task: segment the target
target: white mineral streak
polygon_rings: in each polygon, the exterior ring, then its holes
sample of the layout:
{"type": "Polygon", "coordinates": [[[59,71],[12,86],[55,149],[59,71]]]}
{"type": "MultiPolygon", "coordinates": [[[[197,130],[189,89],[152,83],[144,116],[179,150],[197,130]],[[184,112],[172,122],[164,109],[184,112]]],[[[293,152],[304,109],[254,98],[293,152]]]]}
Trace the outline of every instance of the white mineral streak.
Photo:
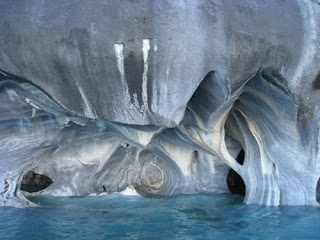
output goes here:
{"type": "Polygon", "coordinates": [[[231,105],[229,108],[224,111],[224,112],[219,118],[215,124],[214,128],[213,129],[213,138],[212,142],[213,144],[212,148],[216,153],[221,154],[222,159],[224,159],[230,167],[237,171],[239,167],[236,161],[230,154],[227,148],[225,140],[225,131],[224,126],[229,113],[232,107],[231,105]]]}
{"type": "Polygon", "coordinates": [[[195,121],[197,125],[198,126],[202,129],[206,128],[204,126],[204,124],[202,120],[191,108],[187,107],[187,108],[193,115],[195,121]]]}
{"type": "Polygon", "coordinates": [[[130,103],[130,95],[128,87],[126,80],[124,62],[124,54],[123,56],[124,49],[124,44],[122,43],[115,43],[114,45],[115,55],[117,60],[117,64],[120,75],[122,88],[124,89],[124,90],[126,105],[129,105],[130,103]]]}
{"type": "Polygon", "coordinates": [[[150,143],[153,138],[157,133],[161,132],[162,128],[158,128],[150,130],[151,129],[140,129],[138,130],[134,128],[118,128],[122,136],[123,136],[132,142],[134,142],[142,146],[146,146],[150,143]]]}
{"type": "Polygon", "coordinates": [[[10,100],[12,101],[16,101],[15,100],[18,96],[17,92],[12,90],[8,90],[7,92],[10,100]]]}
{"type": "Polygon", "coordinates": [[[259,149],[260,156],[261,170],[262,174],[272,174],[273,170],[273,163],[268,157],[265,153],[265,152],[262,140],[260,136],[261,136],[261,134],[259,130],[253,120],[246,116],[243,112],[239,110],[239,112],[243,115],[246,120],[248,124],[248,126],[258,145],[259,149]]]}
{"type": "Polygon", "coordinates": [[[139,110],[140,113],[141,111],[139,104],[137,93],[133,93],[133,104],[136,109],[140,109],[139,110]]]}
{"type": "Polygon", "coordinates": [[[147,146],[151,141],[153,137],[156,134],[153,132],[147,132],[141,131],[137,131],[135,135],[136,137],[136,139],[135,140],[143,146],[147,146]]]}
{"type": "Polygon", "coordinates": [[[119,73],[120,71],[121,81],[123,86],[126,86],[125,78],[124,63],[124,55],[123,57],[124,44],[122,43],[116,43],[118,44],[114,44],[115,54],[117,61],[118,67],[119,73]]]}
{"type": "Polygon", "coordinates": [[[220,141],[220,145],[218,150],[217,148],[218,153],[220,153],[223,160],[224,159],[230,167],[232,167],[235,171],[239,172],[241,168],[234,158],[232,157],[227,148],[225,141],[225,132],[224,127],[222,130],[221,128],[221,133],[219,136],[218,134],[214,136],[218,137],[217,141],[220,141]]]}
{"type": "Polygon", "coordinates": [[[147,109],[148,103],[148,88],[147,90],[148,84],[148,73],[149,67],[148,58],[150,47],[150,39],[143,39],[142,44],[142,48],[144,65],[144,69],[142,79],[142,111],[144,111],[146,107],[147,109]]]}
{"type": "Polygon", "coordinates": [[[27,98],[24,100],[34,108],[37,109],[41,109],[41,107],[36,104],[31,100],[28,98],[27,98]]]}
{"type": "Polygon", "coordinates": [[[2,74],[4,76],[8,76],[6,73],[0,70],[0,74],[2,74]]]}
{"type": "Polygon", "coordinates": [[[86,96],[86,95],[83,90],[82,87],[81,88],[77,82],[77,87],[81,96],[83,100],[83,108],[85,116],[88,117],[92,119],[97,118],[97,115],[92,105],[86,96]]]}

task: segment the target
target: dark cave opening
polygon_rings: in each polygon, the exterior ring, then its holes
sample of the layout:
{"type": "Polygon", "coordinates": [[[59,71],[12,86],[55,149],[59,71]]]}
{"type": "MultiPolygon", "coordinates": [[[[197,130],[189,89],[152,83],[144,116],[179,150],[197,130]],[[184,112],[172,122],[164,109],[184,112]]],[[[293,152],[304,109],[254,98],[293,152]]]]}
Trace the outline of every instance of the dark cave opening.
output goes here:
{"type": "Polygon", "coordinates": [[[245,153],[243,149],[242,148],[238,155],[236,159],[239,164],[243,165],[245,157],[245,153]]]}
{"type": "Polygon", "coordinates": [[[20,188],[21,191],[30,192],[28,193],[37,192],[43,190],[52,184],[53,182],[50,178],[44,175],[36,173],[32,171],[28,171],[23,177],[20,188]]]}
{"type": "MultiPolygon", "coordinates": [[[[245,195],[245,185],[243,180],[241,177],[237,172],[232,169],[231,168],[227,176],[227,184],[230,191],[233,194],[245,195]]],[[[239,153],[236,159],[239,164],[243,165],[243,164],[245,157],[245,153],[243,149],[239,152],[239,153]]]]}

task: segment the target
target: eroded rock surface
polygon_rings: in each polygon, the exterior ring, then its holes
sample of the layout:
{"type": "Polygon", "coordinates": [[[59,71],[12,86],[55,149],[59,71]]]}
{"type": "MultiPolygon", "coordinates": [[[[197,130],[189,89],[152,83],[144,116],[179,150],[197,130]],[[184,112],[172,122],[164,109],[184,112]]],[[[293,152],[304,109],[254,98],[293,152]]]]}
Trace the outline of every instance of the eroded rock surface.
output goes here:
{"type": "Polygon", "coordinates": [[[43,1],[0,0],[0,112],[0,204],[16,206],[30,204],[19,189],[24,175],[30,171],[49,177],[53,183],[38,194],[61,196],[79,196],[97,193],[121,191],[131,185],[143,196],[169,196],[200,193],[213,194],[229,192],[227,178],[230,168],[240,175],[246,185],[244,202],[271,205],[315,205],[320,172],[319,140],[320,96],[319,88],[320,44],[320,4],[317,0],[271,1],[164,1],[138,0],[79,2],[61,0],[53,2],[43,1]],[[246,152],[243,164],[235,160],[242,149],[246,152]]]}

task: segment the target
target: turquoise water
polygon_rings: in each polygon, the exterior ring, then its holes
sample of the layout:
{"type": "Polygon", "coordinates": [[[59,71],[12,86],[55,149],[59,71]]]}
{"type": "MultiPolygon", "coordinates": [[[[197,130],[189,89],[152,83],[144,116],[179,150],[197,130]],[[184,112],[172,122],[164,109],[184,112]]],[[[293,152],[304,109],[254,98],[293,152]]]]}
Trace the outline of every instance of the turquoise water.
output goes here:
{"type": "Polygon", "coordinates": [[[12,208],[0,208],[0,239],[7,239],[146,239],[272,239],[320,239],[320,207],[267,207],[241,204],[242,198],[234,195],[202,196],[184,196],[162,199],[149,199],[136,196],[125,196],[117,194],[94,197],[63,198],[45,197],[36,197],[31,199],[41,207],[20,209],[12,208]]]}

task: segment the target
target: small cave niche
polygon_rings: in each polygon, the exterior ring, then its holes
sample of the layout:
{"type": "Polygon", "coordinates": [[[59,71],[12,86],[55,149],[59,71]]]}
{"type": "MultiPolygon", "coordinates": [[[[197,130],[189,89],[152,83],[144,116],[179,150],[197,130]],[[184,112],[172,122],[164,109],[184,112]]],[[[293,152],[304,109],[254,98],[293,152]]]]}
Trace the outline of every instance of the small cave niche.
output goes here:
{"type": "Polygon", "coordinates": [[[243,149],[242,148],[238,155],[236,159],[239,164],[243,165],[245,157],[245,153],[243,149]]]}
{"type": "Polygon", "coordinates": [[[52,184],[53,182],[50,178],[44,175],[36,173],[32,171],[28,171],[23,177],[20,188],[21,191],[30,192],[28,193],[38,192],[45,189],[46,188],[52,184]]]}
{"type": "MultiPolygon", "coordinates": [[[[243,180],[241,177],[237,172],[232,169],[231,168],[227,176],[227,184],[230,191],[233,194],[245,195],[245,185],[243,180]]],[[[243,149],[239,152],[239,153],[236,159],[239,164],[243,165],[245,156],[245,153],[243,149]]]]}

